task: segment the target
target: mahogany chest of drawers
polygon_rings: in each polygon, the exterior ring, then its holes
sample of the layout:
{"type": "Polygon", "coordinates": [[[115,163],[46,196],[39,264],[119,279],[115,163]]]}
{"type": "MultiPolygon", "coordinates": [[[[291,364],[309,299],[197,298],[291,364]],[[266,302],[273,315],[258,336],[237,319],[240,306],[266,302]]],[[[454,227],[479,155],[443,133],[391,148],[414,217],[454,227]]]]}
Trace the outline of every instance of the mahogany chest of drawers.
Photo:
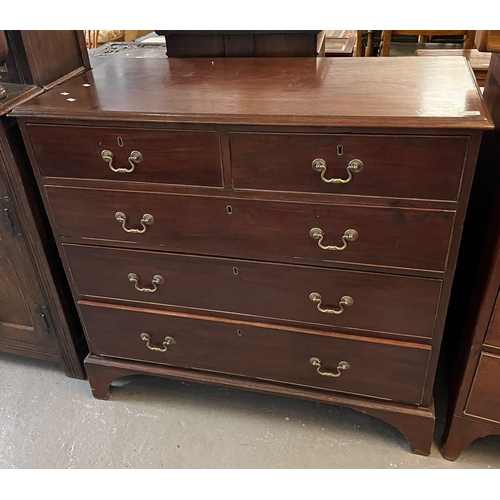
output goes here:
{"type": "Polygon", "coordinates": [[[492,126],[467,64],[459,58],[368,59],[289,58],[283,59],[195,59],[110,61],[16,110],[92,352],[84,363],[95,398],[108,398],[110,382],[124,375],[142,373],[222,385],[345,405],[386,420],[406,435],[414,452],[429,454],[434,426],[432,388],[463,221],[482,131],[492,126]]]}

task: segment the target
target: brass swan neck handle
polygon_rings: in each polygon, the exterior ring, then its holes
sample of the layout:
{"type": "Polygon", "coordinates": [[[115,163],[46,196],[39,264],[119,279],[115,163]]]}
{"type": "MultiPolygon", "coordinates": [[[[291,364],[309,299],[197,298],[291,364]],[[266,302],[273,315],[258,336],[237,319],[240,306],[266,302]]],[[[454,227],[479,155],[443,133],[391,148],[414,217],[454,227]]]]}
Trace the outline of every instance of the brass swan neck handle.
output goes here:
{"type": "Polygon", "coordinates": [[[310,360],[310,364],[314,367],[319,375],[328,377],[333,378],[337,378],[341,376],[343,371],[350,369],[350,364],[346,361],[340,361],[337,366],[337,372],[328,372],[322,370],[322,360],[316,357],[312,357],[310,360]]]}
{"type": "Polygon", "coordinates": [[[322,181],[326,183],[341,184],[345,184],[349,183],[352,179],[354,174],[358,173],[362,171],[364,166],[362,161],[358,159],[354,159],[349,162],[346,168],[348,175],[347,179],[337,178],[331,178],[327,179],[325,176],[327,168],[326,161],[321,158],[316,158],[312,163],[312,169],[317,172],[321,173],[320,177],[322,181]]]}
{"type": "Polygon", "coordinates": [[[319,228],[312,228],[310,231],[310,237],[315,240],[318,240],[318,245],[321,249],[325,250],[336,251],[344,251],[347,247],[349,242],[355,241],[359,236],[358,232],[353,229],[347,229],[342,237],[343,246],[327,245],[322,245],[325,233],[319,228]]]}

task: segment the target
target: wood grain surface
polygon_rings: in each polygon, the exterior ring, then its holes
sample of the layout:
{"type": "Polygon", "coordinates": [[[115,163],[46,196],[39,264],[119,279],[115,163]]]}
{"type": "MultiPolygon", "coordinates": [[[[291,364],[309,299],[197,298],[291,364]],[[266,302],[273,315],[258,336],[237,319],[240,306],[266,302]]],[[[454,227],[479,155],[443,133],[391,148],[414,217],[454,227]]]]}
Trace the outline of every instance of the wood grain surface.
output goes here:
{"type": "Polygon", "coordinates": [[[474,78],[465,60],[458,58],[291,58],[149,59],[114,59],[17,108],[14,116],[67,117],[96,120],[119,118],[126,121],[199,122],[211,123],[346,126],[491,129],[492,123],[478,92],[474,78]]]}

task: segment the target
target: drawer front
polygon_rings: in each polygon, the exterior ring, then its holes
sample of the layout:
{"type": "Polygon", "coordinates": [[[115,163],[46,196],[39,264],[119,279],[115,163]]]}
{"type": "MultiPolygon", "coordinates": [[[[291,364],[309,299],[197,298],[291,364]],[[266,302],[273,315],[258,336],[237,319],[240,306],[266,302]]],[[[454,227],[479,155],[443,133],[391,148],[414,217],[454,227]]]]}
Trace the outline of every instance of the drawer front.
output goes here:
{"type": "Polygon", "coordinates": [[[129,300],[279,319],[322,325],[427,337],[432,337],[441,285],[442,281],[359,272],[201,257],[175,255],[162,253],[69,245],[64,245],[78,295],[129,300]],[[342,305],[341,297],[351,297],[353,305],[342,305]],[[312,302],[311,293],[321,294],[321,302],[312,302]],[[156,285],[152,282],[153,276],[161,276],[163,282],[156,285]],[[130,272],[137,276],[129,280],[130,272]]]}
{"type": "Polygon", "coordinates": [[[485,339],[485,344],[500,348],[500,295],[497,297],[485,339]]]}
{"type": "Polygon", "coordinates": [[[467,414],[500,423],[500,357],[485,353],[481,353],[481,357],[479,363],[471,389],[465,411],[467,414]]]}
{"type": "Polygon", "coordinates": [[[321,193],[348,194],[441,200],[457,200],[468,144],[468,137],[383,136],[343,135],[310,135],[230,132],[230,142],[233,185],[237,189],[247,189],[321,193]],[[312,164],[315,159],[323,159],[327,170],[322,174],[325,179],[349,179],[348,164],[355,159],[363,163],[362,171],[352,173],[352,179],[346,183],[328,183],[321,180],[322,171],[313,170],[312,164]]]}
{"type": "Polygon", "coordinates": [[[114,307],[99,306],[79,303],[92,354],[224,373],[383,398],[418,405],[421,400],[431,348],[413,344],[352,339],[346,336],[332,336],[308,334],[291,330],[280,330],[239,324],[235,322],[220,322],[114,307]],[[320,375],[310,361],[314,356],[321,360],[320,370],[337,374],[337,367],[342,360],[351,366],[336,378],[320,375]],[[167,343],[165,353],[148,349],[148,339],[150,347],[164,350],[167,343]],[[166,337],[174,338],[175,344],[171,343],[166,337]],[[141,338],[144,333],[149,336],[141,338]]]}
{"type": "Polygon", "coordinates": [[[356,207],[227,199],[219,198],[116,191],[46,187],[59,233],[64,237],[74,237],[103,242],[122,241],[136,247],[194,254],[248,258],[274,261],[331,265],[340,262],[444,271],[454,213],[443,211],[429,211],[392,208],[356,207]],[[357,239],[343,243],[342,238],[350,228],[358,233],[357,239]],[[323,240],[313,238],[310,231],[317,227],[324,233],[323,240]],[[326,246],[345,247],[344,251],[321,249],[319,244],[326,246]],[[128,229],[144,230],[142,234],[128,233],[123,229],[122,224],[128,229]],[[115,216],[120,212],[126,216],[126,222],[116,221],[115,216]],[[144,215],[152,215],[155,223],[147,225],[150,219],[144,215]]]}
{"type": "Polygon", "coordinates": [[[42,176],[93,179],[106,179],[118,181],[150,182],[172,184],[208,186],[222,186],[222,171],[218,132],[201,131],[151,130],[139,129],[43,125],[29,125],[28,130],[42,176]],[[133,170],[115,172],[111,169],[133,170]],[[109,151],[109,155],[102,156],[103,151],[109,151]],[[143,160],[135,154],[132,152],[139,152],[143,160]]]}

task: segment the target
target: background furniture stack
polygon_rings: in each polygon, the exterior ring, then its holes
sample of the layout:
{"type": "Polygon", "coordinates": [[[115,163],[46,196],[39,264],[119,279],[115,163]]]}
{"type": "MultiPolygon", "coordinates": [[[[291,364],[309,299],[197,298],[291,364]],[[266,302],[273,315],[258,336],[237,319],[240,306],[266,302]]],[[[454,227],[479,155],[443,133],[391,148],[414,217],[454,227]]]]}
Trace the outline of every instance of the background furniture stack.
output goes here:
{"type": "Polygon", "coordinates": [[[416,50],[444,50],[463,49],[468,50],[473,48],[475,32],[474,30],[369,30],[365,31],[359,30],[356,33],[356,56],[360,57],[381,56],[414,56],[416,50]]]}
{"type": "Polygon", "coordinates": [[[484,89],[484,99],[497,128],[484,134],[477,171],[464,230],[464,234],[457,274],[448,328],[449,344],[462,347],[457,354],[458,362],[450,374],[451,388],[451,402],[442,451],[445,458],[455,460],[473,440],[492,434],[500,434],[500,211],[500,31],[478,31],[476,41],[479,50],[493,51],[490,67],[484,89]]]}
{"type": "Polygon", "coordinates": [[[354,36],[348,37],[328,37],[328,35],[325,39],[325,57],[352,57],[353,55],[356,39],[354,36]]]}
{"type": "MultiPolygon", "coordinates": [[[[391,55],[391,45],[395,37],[417,37],[417,42],[419,45],[428,43],[432,40],[434,44],[439,43],[443,44],[453,42],[458,43],[462,49],[472,49],[474,45],[475,30],[382,30],[381,41],[379,55],[383,56],[387,56],[391,55]],[[453,40],[454,36],[457,39],[453,40]]],[[[413,55],[417,47],[414,48],[410,46],[411,54],[405,55],[413,55]]]]}
{"type": "Polygon", "coordinates": [[[71,77],[90,68],[82,33],[75,31],[31,31],[1,31],[0,52],[3,56],[0,74],[0,85],[6,90],[0,102],[0,351],[8,352],[58,362],[70,377],[85,378],[82,361],[87,349],[74,305],[70,299],[69,289],[33,175],[16,121],[5,116],[17,105],[71,77]]]}
{"type": "Polygon", "coordinates": [[[214,58],[227,57],[314,57],[318,55],[322,56],[325,52],[325,31],[317,30],[291,30],[287,31],[269,30],[236,31],[232,30],[218,31],[206,30],[202,31],[156,30],[159,35],[165,35],[168,58],[199,57],[210,57],[214,58]]]}

